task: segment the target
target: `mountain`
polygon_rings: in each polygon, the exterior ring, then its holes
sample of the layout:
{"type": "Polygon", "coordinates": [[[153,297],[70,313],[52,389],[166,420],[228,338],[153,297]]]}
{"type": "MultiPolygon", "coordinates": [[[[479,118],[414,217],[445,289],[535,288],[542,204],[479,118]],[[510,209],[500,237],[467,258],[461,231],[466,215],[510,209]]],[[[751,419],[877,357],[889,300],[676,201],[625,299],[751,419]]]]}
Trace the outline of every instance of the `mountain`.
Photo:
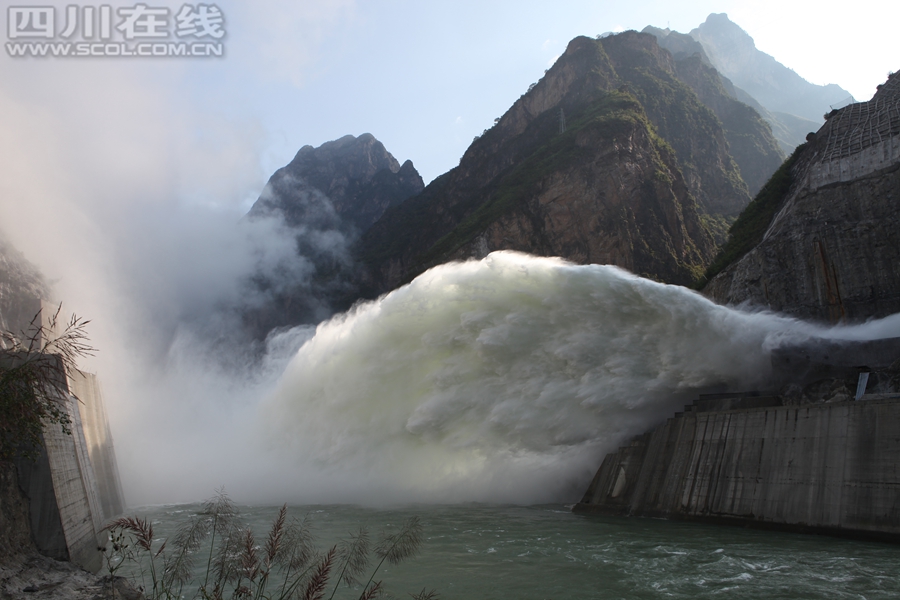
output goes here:
{"type": "Polygon", "coordinates": [[[313,214],[316,203],[311,206],[307,197],[324,195],[333,209],[336,217],[362,231],[368,229],[386,210],[422,190],[425,184],[410,160],[401,165],[372,134],[367,133],[356,137],[349,135],[323,144],[317,148],[307,145],[301,148],[290,163],[273,173],[263,193],[247,214],[252,218],[280,212],[289,226],[307,225],[310,218],[320,219],[324,216],[313,214]]]}
{"type": "Polygon", "coordinates": [[[755,195],[784,160],[785,156],[772,134],[771,128],[756,109],[734,98],[727,79],[722,79],[714,68],[705,64],[700,57],[695,55],[676,62],[677,75],[680,80],[688,84],[702,102],[714,112],[722,124],[730,153],[739,167],[741,175],[748,186],[751,197],[755,195]]]}
{"type": "Polygon", "coordinates": [[[716,68],[724,88],[731,97],[755,110],[769,125],[782,151],[789,155],[794,148],[804,142],[807,134],[821,126],[822,116],[830,108],[829,104],[815,98],[803,100],[802,98],[815,96],[815,90],[828,87],[826,99],[834,97],[831,88],[836,88],[835,94],[846,100],[850,94],[835,86],[816,86],[807,82],[769,56],[757,50],[751,37],[724,15],[711,14],[705,23],[689,35],[648,25],[643,31],[657,37],[659,44],[669,50],[678,61],[695,56],[704,64],[716,68]],[[787,102],[798,106],[799,114],[815,114],[811,119],[765,106],[753,95],[736,85],[731,75],[726,74],[725,68],[735,69],[734,76],[741,82],[748,81],[747,64],[755,61],[759,63],[755,68],[763,71],[777,80],[787,80],[782,84],[758,84],[753,89],[763,88],[765,98],[773,97],[777,99],[768,105],[781,107],[787,102]],[[723,61],[721,55],[729,57],[742,57],[723,61]]]}
{"type": "Polygon", "coordinates": [[[773,113],[786,113],[818,123],[822,122],[822,116],[830,110],[832,105],[845,104],[853,99],[849,92],[834,84],[822,86],[809,83],[794,71],[786,67],[769,55],[757,49],[751,36],[730,20],[725,13],[709,15],[705,22],[689,34],[702,44],[713,66],[737,86],[745,91],[773,113]]]}
{"type": "Polygon", "coordinates": [[[361,233],[365,231],[387,210],[421,191],[425,185],[411,161],[400,164],[373,135],[367,133],[356,137],[348,135],[315,148],[307,145],[300,149],[291,162],[274,173],[245,218],[249,222],[266,220],[285,230],[295,243],[296,259],[265,272],[257,272],[249,283],[254,302],[240,311],[244,325],[253,338],[262,339],[273,329],[305,323],[316,323],[336,312],[348,308],[359,295],[357,283],[361,278],[359,266],[352,256],[351,248],[361,233]]]}
{"type": "Polygon", "coordinates": [[[561,58],[497,122],[469,147],[457,167],[433,181],[424,191],[385,213],[360,240],[358,254],[369,267],[371,295],[392,289],[433,265],[451,260],[483,256],[492,250],[513,249],[535,254],[560,256],[576,262],[614,264],[661,281],[688,284],[710,259],[715,246],[706,224],[738,213],[750,200],[749,190],[729,149],[732,144],[743,162],[768,165],[747,170],[756,185],[781,163],[778,148],[767,127],[753,111],[734,103],[706,65],[680,64],[649,35],[631,31],[597,40],[581,37],[572,40],[561,58]],[[710,105],[717,107],[730,125],[727,129],[710,105]]]}
{"type": "Polygon", "coordinates": [[[786,162],[733,225],[730,240],[708,273],[712,278],[703,291],[719,303],[749,303],[800,317],[834,322],[842,319],[861,320],[900,312],[900,217],[896,209],[900,196],[900,74],[889,77],[869,102],[855,103],[831,113],[823,126],[786,162]]]}

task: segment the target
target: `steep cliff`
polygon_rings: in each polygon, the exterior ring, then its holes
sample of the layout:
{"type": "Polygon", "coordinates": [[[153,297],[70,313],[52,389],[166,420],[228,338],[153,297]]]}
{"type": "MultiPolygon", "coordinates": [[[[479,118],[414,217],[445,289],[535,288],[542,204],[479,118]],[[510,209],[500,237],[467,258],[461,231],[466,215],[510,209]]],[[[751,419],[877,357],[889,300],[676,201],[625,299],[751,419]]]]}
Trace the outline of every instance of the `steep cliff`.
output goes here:
{"type": "Polygon", "coordinates": [[[289,164],[274,173],[246,217],[249,222],[266,220],[294,244],[295,259],[281,265],[273,272],[257,272],[247,284],[257,301],[240,309],[244,328],[251,339],[262,340],[275,328],[317,323],[338,311],[347,309],[360,296],[357,285],[362,271],[349,250],[360,234],[368,229],[385,211],[421,191],[425,185],[411,161],[400,164],[373,135],[364,134],[357,137],[348,135],[315,148],[304,145],[289,164]]]}
{"type": "Polygon", "coordinates": [[[732,256],[703,291],[721,304],[747,302],[796,316],[835,322],[841,319],[858,320],[900,312],[900,217],[896,211],[900,195],[900,76],[893,75],[869,102],[853,104],[833,113],[826,123],[773,179],[769,193],[764,189],[733,226],[732,239],[724,251],[732,256]]]}
{"type": "Polygon", "coordinates": [[[527,92],[485,134],[473,142],[456,168],[435,180],[420,194],[391,209],[363,236],[358,253],[370,267],[372,293],[383,293],[435,264],[501,249],[514,249],[542,255],[558,255],[574,261],[617,264],[654,279],[687,284],[708,261],[714,244],[701,218],[704,214],[735,215],[749,202],[749,192],[731,155],[721,121],[678,76],[676,62],[650,35],[630,32],[597,40],[577,37],[539,83],[527,92]]]}
{"type": "Polygon", "coordinates": [[[655,36],[660,46],[670,51],[675,59],[677,77],[693,90],[703,104],[712,110],[722,123],[731,154],[740,169],[741,175],[748,186],[751,196],[756,194],[784,159],[784,155],[773,133],[772,126],[764,120],[765,109],[746,94],[745,100],[739,100],[737,91],[731,81],[717,72],[710,62],[700,42],[688,35],[649,26],[642,31],[655,36]]]}
{"type": "Polygon", "coordinates": [[[748,187],[751,195],[755,196],[783,161],[785,157],[773,135],[771,128],[754,108],[734,98],[735,93],[730,81],[721,78],[716,70],[703,62],[700,56],[694,55],[677,61],[677,74],[680,80],[686,83],[697,95],[700,100],[716,114],[723,126],[730,153],[739,167],[741,175],[748,187]]]}
{"type": "Polygon", "coordinates": [[[29,324],[40,308],[39,299],[51,297],[49,287],[40,271],[26,259],[24,255],[2,237],[0,237],[0,330],[18,334],[28,329],[29,324]]]}

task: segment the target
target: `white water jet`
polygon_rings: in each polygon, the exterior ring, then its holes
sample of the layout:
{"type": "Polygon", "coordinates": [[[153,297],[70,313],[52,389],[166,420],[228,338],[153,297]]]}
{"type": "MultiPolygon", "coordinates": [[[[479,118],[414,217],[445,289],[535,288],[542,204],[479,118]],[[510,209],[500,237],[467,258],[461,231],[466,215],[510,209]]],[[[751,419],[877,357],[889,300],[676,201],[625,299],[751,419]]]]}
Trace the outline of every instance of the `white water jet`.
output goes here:
{"type": "MultiPolygon", "coordinates": [[[[770,350],[787,340],[800,341],[814,335],[854,338],[872,337],[873,325],[825,330],[797,320],[766,313],[748,313],[720,306],[687,289],[643,279],[612,266],[582,265],[510,252],[497,252],[480,261],[448,264],[431,269],[406,286],[320,325],[290,362],[274,394],[261,407],[262,432],[285,466],[282,487],[307,498],[357,502],[406,501],[481,501],[534,502],[577,499],[603,454],[629,438],[668,418],[700,390],[726,385],[735,390],[752,389],[770,375],[770,350]]],[[[900,330],[898,319],[880,321],[875,331],[900,330]]]]}

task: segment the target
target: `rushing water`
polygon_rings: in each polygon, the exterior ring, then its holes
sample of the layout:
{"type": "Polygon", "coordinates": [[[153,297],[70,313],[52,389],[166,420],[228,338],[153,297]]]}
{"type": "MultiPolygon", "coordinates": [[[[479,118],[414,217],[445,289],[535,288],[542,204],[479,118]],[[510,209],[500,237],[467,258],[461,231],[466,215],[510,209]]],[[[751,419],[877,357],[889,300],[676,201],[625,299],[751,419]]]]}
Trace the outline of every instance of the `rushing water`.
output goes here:
{"type": "Polygon", "coordinates": [[[139,404],[155,415],[127,433],[129,462],[127,488],[140,504],[199,498],[222,485],[249,503],[360,504],[485,502],[522,504],[565,503],[579,499],[604,454],[669,417],[702,391],[766,389],[773,348],[816,338],[868,339],[900,335],[900,314],[861,325],[827,328],[769,313],[743,311],[718,305],[685,288],[649,281],[608,265],[576,265],[559,260],[498,251],[481,260],[440,265],[375,301],[363,303],[315,327],[276,335],[258,384],[248,372],[213,370],[186,351],[171,356],[174,377],[139,404]]]}
{"type": "MultiPolygon", "coordinates": [[[[293,514],[311,517],[324,549],[365,523],[373,532],[419,514],[427,539],[418,558],[378,573],[397,597],[435,587],[443,599],[692,598],[897,598],[900,586],[893,571],[900,562],[900,548],[888,545],[642,519],[590,518],[574,515],[562,504],[579,498],[604,452],[666,418],[702,389],[723,386],[745,391],[765,380],[773,347],[812,337],[862,339],[900,335],[900,315],[856,326],[824,328],[767,313],[748,313],[716,305],[684,288],[658,284],[608,266],[582,266],[512,253],[494,253],[482,261],[437,266],[402,288],[323,323],[291,357],[273,392],[231,414],[227,402],[182,402],[199,420],[183,419],[186,434],[160,446],[168,457],[161,481],[148,477],[147,484],[189,498],[222,484],[253,505],[242,511],[260,541],[278,509],[263,506],[283,497],[294,503],[293,514]],[[393,510],[355,506],[413,502],[425,504],[393,510]]],[[[166,536],[199,505],[148,508],[158,534],[166,536]]]]}
{"type": "MultiPolygon", "coordinates": [[[[443,600],[483,599],[514,600],[705,598],[778,599],[883,599],[900,597],[900,580],[895,573],[900,560],[900,547],[886,544],[857,542],[820,536],[778,533],[648,519],[575,516],[563,505],[512,506],[508,505],[461,504],[416,506],[399,509],[377,509],[346,505],[292,506],[289,514],[309,517],[323,549],[365,523],[373,534],[418,514],[424,525],[425,541],[418,556],[396,567],[387,565],[379,574],[393,595],[401,598],[424,589],[436,589],[443,600]]],[[[199,508],[198,504],[139,509],[134,514],[151,517],[157,536],[168,537],[175,526],[199,508]]],[[[252,526],[258,540],[263,539],[278,507],[240,507],[244,519],[252,526]]],[[[357,596],[344,589],[335,598],[357,596]]]]}

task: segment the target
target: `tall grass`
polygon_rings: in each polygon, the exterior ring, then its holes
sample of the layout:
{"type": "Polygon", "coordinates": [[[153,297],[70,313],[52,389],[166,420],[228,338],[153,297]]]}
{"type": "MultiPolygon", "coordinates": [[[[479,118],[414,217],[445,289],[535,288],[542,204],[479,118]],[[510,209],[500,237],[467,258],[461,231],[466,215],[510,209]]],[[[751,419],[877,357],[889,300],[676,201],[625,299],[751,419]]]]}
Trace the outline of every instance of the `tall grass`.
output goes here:
{"type": "Polygon", "coordinates": [[[89,345],[86,330],[89,322],[73,315],[66,324],[60,317],[62,307],[61,303],[55,312],[47,316],[46,325],[40,309],[31,321],[27,330],[22,332],[0,331],[0,462],[12,460],[16,455],[35,460],[43,444],[43,432],[45,427],[58,424],[64,433],[71,434],[68,404],[73,396],[69,389],[67,375],[80,372],[75,364],[79,358],[93,355],[95,349],[89,345]]]}
{"type": "MultiPolygon", "coordinates": [[[[421,521],[413,516],[396,531],[384,532],[372,544],[367,528],[362,528],[326,551],[317,550],[307,519],[289,518],[286,504],[279,510],[264,540],[259,543],[250,527],[242,522],[233,503],[222,490],[204,503],[202,509],[178,528],[171,540],[155,540],[152,524],[145,519],[125,517],[114,520],[106,528],[113,543],[107,551],[107,564],[112,575],[127,562],[137,563],[140,568],[134,582],[149,600],[168,600],[178,598],[213,600],[238,599],[245,600],[332,600],[336,598],[373,599],[386,594],[384,582],[376,578],[384,562],[397,564],[417,554],[423,541],[421,521]],[[205,571],[199,579],[195,578],[195,563],[205,559],[205,571]],[[377,562],[370,571],[373,557],[377,562]]],[[[433,600],[438,597],[435,591],[409,595],[416,600],[433,600]]]]}

